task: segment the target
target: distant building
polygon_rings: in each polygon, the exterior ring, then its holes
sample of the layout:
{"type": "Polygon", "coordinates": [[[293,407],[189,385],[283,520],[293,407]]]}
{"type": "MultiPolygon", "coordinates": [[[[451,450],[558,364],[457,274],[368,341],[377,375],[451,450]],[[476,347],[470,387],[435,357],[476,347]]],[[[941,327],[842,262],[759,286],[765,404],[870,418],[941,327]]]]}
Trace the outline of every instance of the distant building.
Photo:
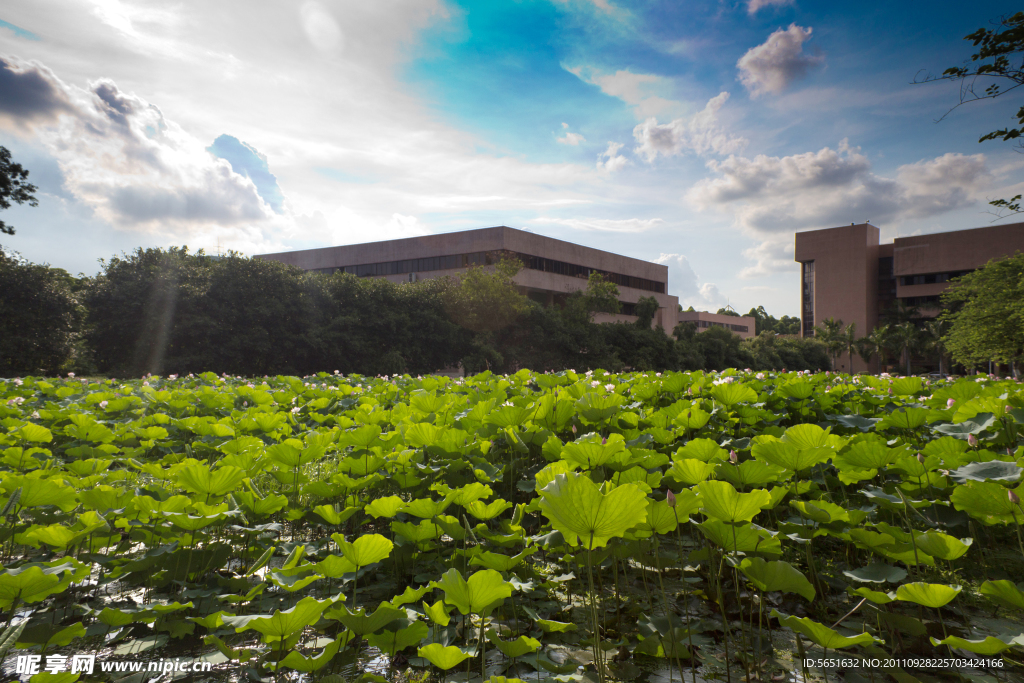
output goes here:
{"type": "MultiPolygon", "coordinates": [[[[940,294],[948,287],[951,279],[985,265],[990,260],[1005,257],[1024,250],[1024,223],[1013,224],[897,238],[891,244],[879,244],[879,228],[865,223],[841,227],[796,233],[794,259],[801,264],[801,302],[802,336],[813,336],[814,327],[830,317],[843,321],[844,325],[855,323],[858,336],[863,337],[876,327],[887,310],[899,301],[909,306],[918,307],[925,318],[938,315],[940,294]]],[[[852,371],[878,371],[855,355],[852,371]]],[[[836,366],[849,362],[841,357],[836,366]]]]}
{"type": "Polygon", "coordinates": [[[495,264],[504,256],[517,257],[525,266],[514,278],[522,293],[539,302],[549,305],[563,302],[570,293],[586,288],[589,275],[596,271],[618,286],[621,310],[619,315],[596,314],[596,322],[636,321],[635,308],[640,298],[652,296],[660,303],[651,325],[660,325],[670,334],[678,321],[678,297],[668,295],[668,270],[666,266],[591,248],[509,227],[495,227],[401,239],[261,255],[257,257],[282,262],[307,270],[325,273],[346,272],[362,277],[381,277],[394,282],[406,282],[459,274],[471,266],[495,264]]]}
{"type": "Polygon", "coordinates": [[[752,338],[756,336],[755,324],[756,320],[752,317],[724,315],[702,311],[683,311],[678,314],[680,322],[695,322],[698,332],[703,332],[713,327],[723,327],[744,339],[752,338]]]}

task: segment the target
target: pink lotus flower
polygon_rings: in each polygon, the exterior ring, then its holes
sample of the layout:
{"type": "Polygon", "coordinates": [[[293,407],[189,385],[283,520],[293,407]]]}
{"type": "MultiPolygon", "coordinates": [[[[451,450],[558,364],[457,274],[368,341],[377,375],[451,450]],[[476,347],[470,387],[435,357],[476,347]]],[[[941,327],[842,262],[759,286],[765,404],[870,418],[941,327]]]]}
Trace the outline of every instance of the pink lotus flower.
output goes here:
{"type": "Polygon", "coordinates": [[[673,508],[676,506],[676,498],[672,490],[668,489],[667,491],[666,500],[669,506],[673,508]]]}
{"type": "Polygon", "coordinates": [[[1008,498],[1011,503],[1016,504],[1020,504],[1020,497],[1011,490],[1008,490],[1008,498]]]}
{"type": "Polygon", "coordinates": [[[977,447],[978,443],[977,437],[973,434],[968,434],[968,443],[970,447],[977,447]]]}
{"type": "Polygon", "coordinates": [[[916,457],[919,462],[923,464],[925,462],[925,458],[922,453],[918,453],[916,457]]]}
{"type": "Polygon", "coordinates": [[[1005,411],[1003,412],[1010,413],[1012,409],[1012,406],[1008,404],[1008,405],[1005,406],[1005,411]]]}
{"type": "Polygon", "coordinates": [[[730,462],[734,464],[738,462],[738,455],[735,450],[731,450],[729,456],[730,462]]]}
{"type": "Polygon", "coordinates": [[[951,408],[955,405],[956,401],[954,398],[949,398],[947,401],[947,409],[951,408]]]}

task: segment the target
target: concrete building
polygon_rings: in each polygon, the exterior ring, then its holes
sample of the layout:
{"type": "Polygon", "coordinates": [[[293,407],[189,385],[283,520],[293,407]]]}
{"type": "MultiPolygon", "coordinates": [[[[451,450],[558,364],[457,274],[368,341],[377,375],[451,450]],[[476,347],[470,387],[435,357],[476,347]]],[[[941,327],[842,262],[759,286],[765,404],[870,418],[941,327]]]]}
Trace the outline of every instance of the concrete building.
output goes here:
{"type": "MultiPolygon", "coordinates": [[[[1005,257],[1024,250],[1024,223],[896,238],[892,243],[880,244],[878,227],[866,223],[840,227],[796,233],[794,259],[801,264],[801,302],[802,336],[812,336],[814,327],[830,317],[843,321],[844,325],[855,323],[857,336],[865,336],[878,325],[885,312],[898,301],[919,308],[923,317],[932,317],[938,314],[939,296],[949,285],[951,279],[985,265],[990,260],[1005,257]]],[[[877,363],[870,367],[855,355],[852,369],[845,367],[849,360],[843,357],[837,361],[837,368],[844,371],[878,371],[877,363]]]]}
{"type": "Polygon", "coordinates": [[[701,311],[683,311],[678,314],[679,322],[695,322],[698,332],[704,332],[713,327],[723,327],[744,339],[756,337],[755,318],[743,316],[738,317],[701,311]]]}
{"type": "Polygon", "coordinates": [[[260,255],[257,257],[287,263],[303,269],[326,273],[342,271],[363,277],[382,277],[396,283],[460,274],[470,266],[496,264],[504,255],[518,258],[525,266],[514,278],[522,293],[539,302],[550,305],[562,302],[570,293],[586,288],[590,273],[596,271],[618,286],[622,313],[617,315],[597,314],[596,322],[635,321],[635,306],[641,297],[653,296],[660,304],[652,324],[661,326],[670,334],[678,321],[678,298],[667,294],[669,270],[666,266],[591,248],[504,226],[488,228],[394,240],[260,255]]]}

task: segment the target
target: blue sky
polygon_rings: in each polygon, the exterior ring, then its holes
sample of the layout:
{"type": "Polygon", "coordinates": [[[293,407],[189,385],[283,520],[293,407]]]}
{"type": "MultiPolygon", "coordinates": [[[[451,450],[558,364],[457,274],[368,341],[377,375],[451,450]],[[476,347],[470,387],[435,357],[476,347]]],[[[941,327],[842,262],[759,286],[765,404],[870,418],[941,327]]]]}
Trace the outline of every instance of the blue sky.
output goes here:
{"type": "Polygon", "coordinates": [[[913,85],[914,76],[961,63],[973,50],[962,36],[1017,8],[1007,3],[930,3],[927,12],[908,4],[758,0],[630,3],[613,0],[544,0],[494,1],[400,0],[358,4],[320,0],[260,5],[244,3],[12,0],[0,8],[0,139],[40,187],[38,208],[15,207],[3,215],[19,232],[2,243],[30,258],[78,272],[96,273],[99,260],[142,246],[229,247],[249,254],[360,242],[504,224],[669,265],[669,292],[699,309],[764,307],[777,315],[798,313],[798,270],[792,260],[793,232],[870,220],[888,237],[987,225],[987,200],[1021,193],[1024,158],[1008,145],[976,142],[982,133],[1008,125],[1021,95],[963,106],[936,123],[958,100],[956,84],[913,85]]]}

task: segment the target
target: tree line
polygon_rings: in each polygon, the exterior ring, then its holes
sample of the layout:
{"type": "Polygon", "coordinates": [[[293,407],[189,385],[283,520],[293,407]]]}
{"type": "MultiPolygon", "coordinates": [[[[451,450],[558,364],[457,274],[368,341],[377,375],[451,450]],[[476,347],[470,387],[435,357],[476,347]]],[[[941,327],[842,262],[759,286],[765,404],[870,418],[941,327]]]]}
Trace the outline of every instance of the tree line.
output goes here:
{"type": "Polygon", "coordinates": [[[584,289],[569,296],[564,305],[544,306],[520,294],[512,279],[521,264],[509,260],[490,268],[475,267],[458,276],[403,283],[339,273],[328,275],[308,272],[277,262],[231,254],[219,257],[182,248],[143,249],[104,261],[98,276],[76,278],[63,271],[0,252],[0,329],[0,376],[78,373],[130,376],[211,371],[241,375],[306,374],[326,370],[370,375],[433,372],[462,365],[467,372],[565,369],[714,370],[736,367],[764,370],[820,370],[828,367],[827,348],[819,342],[774,333],[779,321],[758,308],[759,337],[748,341],[719,326],[699,333],[693,323],[682,323],[670,333],[650,326],[659,305],[652,296],[640,300],[635,323],[594,323],[597,312],[618,313],[618,289],[595,273],[584,289]]]}

